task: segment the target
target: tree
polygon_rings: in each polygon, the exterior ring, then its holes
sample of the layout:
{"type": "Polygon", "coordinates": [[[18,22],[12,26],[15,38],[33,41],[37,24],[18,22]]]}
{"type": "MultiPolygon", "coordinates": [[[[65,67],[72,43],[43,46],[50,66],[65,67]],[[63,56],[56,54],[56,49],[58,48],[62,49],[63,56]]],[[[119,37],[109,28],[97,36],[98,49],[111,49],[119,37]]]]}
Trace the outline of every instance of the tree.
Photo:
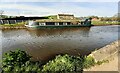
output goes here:
{"type": "Polygon", "coordinates": [[[7,18],[9,17],[7,15],[3,15],[4,13],[4,11],[2,10],[0,10],[0,19],[7,18]]]}
{"type": "Polygon", "coordinates": [[[87,16],[90,18],[94,18],[99,19],[99,17],[97,16],[87,16]]]}
{"type": "Polygon", "coordinates": [[[0,18],[2,18],[4,11],[2,10],[0,10],[0,18]]]}

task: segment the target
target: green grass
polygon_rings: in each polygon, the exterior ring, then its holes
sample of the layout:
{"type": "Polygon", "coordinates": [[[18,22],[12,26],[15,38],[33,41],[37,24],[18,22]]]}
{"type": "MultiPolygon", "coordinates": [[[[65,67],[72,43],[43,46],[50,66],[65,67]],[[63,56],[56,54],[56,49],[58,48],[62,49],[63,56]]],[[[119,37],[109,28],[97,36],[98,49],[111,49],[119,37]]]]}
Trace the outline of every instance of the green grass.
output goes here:
{"type": "Polygon", "coordinates": [[[5,27],[14,27],[19,26],[23,26],[27,23],[25,22],[19,22],[21,23],[11,24],[6,24],[0,25],[0,26],[5,27]]]}
{"type": "Polygon", "coordinates": [[[95,25],[120,25],[120,22],[116,22],[108,21],[92,21],[92,24],[95,25]]]}

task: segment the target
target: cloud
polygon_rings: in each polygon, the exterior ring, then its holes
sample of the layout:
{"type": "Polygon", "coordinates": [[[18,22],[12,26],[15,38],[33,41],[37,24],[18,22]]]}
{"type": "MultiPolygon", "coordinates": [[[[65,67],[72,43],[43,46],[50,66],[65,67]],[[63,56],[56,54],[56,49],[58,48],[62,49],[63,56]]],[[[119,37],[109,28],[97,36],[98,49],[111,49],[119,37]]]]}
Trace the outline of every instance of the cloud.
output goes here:
{"type": "Polygon", "coordinates": [[[11,3],[7,2],[9,3],[0,3],[0,10],[4,10],[6,15],[16,15],[14,16],[18,15],[31,16],[39,16],[54,15],[61,13],[65,13],[74,14],[76,16],[88,16],[92,15],[103,16],[113,16],[116,12],[117,14],[117,8],[115,4],[118,4],[116,3],[103,3],[105,2],[101,3],[97,2],[98,3],[94,2],[90,3],[83,2],[85,3],[81,2],[59,2],[61,3],[57,2],[43,2],[45,3],[41,2],[31,2],[15,3],[11,3]]]}
{"type": "Polygon", "coordinates": [[[0,7],[2,9],[15,9],[19,10],[32,11],[39,11],[44,12],[42,11],[50,12],[55,10],[51,9],[40,6],[27,5],[23,4],[1,4],[0,7]]]}
{"type": "Polygon", "coordinates": [[[2,2],[119,2],[119,0],[0,0],[2,2]]]}
{"type": "Polygon", "coordinates": [[[47,14],[58,12],[54,9],[40,6],[29,5],[23,4],[1,4],[0,7],[1,11],[3,8],[5,12],[5,14],[12,15],[49,15],[47,14]]]}

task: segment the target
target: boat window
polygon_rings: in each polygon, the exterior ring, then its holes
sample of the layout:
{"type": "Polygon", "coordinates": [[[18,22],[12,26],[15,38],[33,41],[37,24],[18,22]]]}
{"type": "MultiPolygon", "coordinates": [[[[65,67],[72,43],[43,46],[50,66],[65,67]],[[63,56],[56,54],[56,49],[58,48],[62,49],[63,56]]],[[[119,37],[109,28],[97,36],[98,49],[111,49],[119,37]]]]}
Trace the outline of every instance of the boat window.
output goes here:
{"type": "Polygon", "coordinates": [[[34,25],[39,25],[39,23],[38,22],[34,22],[34,25]]]}
{"type": "Polygon", "coordinates": [[[63,22],[59,22],[59,25],[63,25],[63,22]]]}
{"type": "Polygon", "coordinates": [[[60,24],[56,22],[55,25],[59,25],[60,24]]]}
{"type": "Polygon", "coordinates": [[[68,22],[67,21],[67,25],[70,25],[72,23],[68,22]]]}
{"type": "Polygon", "coordinates": [[[63,23],[63,25],[67,25],[67,23],[63,23]]]}
{"type": "Polygon", "coordinates": [[[45,23],[39,23],[39,25],[45,25],[45,23]]]}
{"type": "Polygon", "coordinates": [[[55,22],[46,22],[46,25],[55,25],[55,22]]]}

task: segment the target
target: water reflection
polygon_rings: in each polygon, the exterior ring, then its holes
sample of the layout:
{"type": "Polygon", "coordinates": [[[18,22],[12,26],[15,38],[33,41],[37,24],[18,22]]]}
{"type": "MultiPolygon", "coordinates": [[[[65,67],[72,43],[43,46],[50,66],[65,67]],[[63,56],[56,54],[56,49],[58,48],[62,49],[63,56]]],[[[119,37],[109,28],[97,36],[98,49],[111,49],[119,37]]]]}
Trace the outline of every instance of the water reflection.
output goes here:
{"type": "Polygon", "coordinates": [[[3,30],[2,40],[2,44],[3,52],[6,52],[10,50],[16,50],[14,49],[19,48],[26,51],[27,52],[31,55],[32,55],[34,60],[46,60],[50,59],[57,54],[67,54],[65,53],[72,55],[84,55],[89,54],[89,53],[97,48],[99,48],[104,46],[118,39],[118,27],[120,26],[93,26],[95,27],[87,28],[89,27],[71,28],[66,28],[48,29],[28,29],[10,30],[3,30]]]}
{"type": "Polygon", "coordinates": [[[27,29],[27,30],[31,36],[38,36],[36,37],[43,36],[48,36],[57,35],[61,36],[59,35],[69,34],[73,34],[74,32],[78,32],[84,36],[88,36],[89,34],[90,27],[83,27],[79,28],[71,28],[73,29],[69,28],[62,28],[61,30],[61,28],[47,29],[27,29]]]}

